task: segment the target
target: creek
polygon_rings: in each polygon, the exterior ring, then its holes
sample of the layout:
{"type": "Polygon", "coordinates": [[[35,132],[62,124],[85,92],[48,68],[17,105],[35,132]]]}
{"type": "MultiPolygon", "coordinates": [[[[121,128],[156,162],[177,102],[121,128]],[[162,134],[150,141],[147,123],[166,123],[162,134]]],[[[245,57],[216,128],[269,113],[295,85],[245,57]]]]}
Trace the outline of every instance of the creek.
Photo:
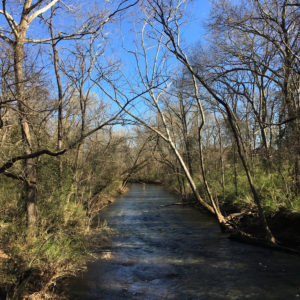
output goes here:
{"type": "Polygon", "coordinates": [[[89,264],[87,271],[77,278],[71,281],[67,290],[69,299],[80,299],[84,300],[105,299],[111,300],[118,299],[201,299],[205,300],[232,299],[300,299],[300,261],[299,257],[265,248],[244,244],[230,240],[221,232],[213,217],[193,208],[176,205],[168,205],[178,202],[177,198],[158,185],[132,184],[128,194],[119,198],[112,205],[101,212],[100,218],[107,221],[108,225],[114,230],[111,242],[102,249],[102,258],[89,264]]]}

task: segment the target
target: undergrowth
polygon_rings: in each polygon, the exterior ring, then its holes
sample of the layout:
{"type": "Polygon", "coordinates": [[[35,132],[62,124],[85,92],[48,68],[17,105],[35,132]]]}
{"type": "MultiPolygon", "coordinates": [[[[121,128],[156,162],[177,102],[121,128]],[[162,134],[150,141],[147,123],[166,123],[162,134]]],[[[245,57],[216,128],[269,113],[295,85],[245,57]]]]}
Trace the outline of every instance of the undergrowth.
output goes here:
{"type": "MultiPolygon", "coordinates": [[[[300,196],[296,195],[292,188],[291,167],[287,164],[281,167],[280,172],[274,169],[268,170],[261,164],[257,163],[252,172],[255,187],[261,199],[264,210],[267,214],[273,214],[283,209],[293,212],[300,212],[300,196]]],[[[224,189],[220,178],[220,174],[218,170],[208,172],[207,177],[208,183],[213,197],[218,200],[223,209],[228,210],[234,209],[239,210],[246,208],[254,208],[253,198],[246,175],[241,166],[237,166],[237,175],[235,176],[233,168],[226,168],[225,175],[224,189]]],[[[201,175],[197,173],[194,176],[194,181],[201,196],[208,202],[209,201],[201,175]]],[[[164,178],[164,183],[172,190],[179,191],[179,185],[175,175],[171,175],[164,178]]],[[[191,190],[187,181],[185,179],[183,189],[187,195],[193,196],[191,190]]]]}
{"type": "MultiPolygon", "coordinates": [[[[1,209],[0,226],[0,299],[42,299],[55,299],[57,282],[69,276],[73,276],[84,269],[88,260],[93,259],[92,242],[96,239],[98,244],[101,244],[101,240],[106,238],[110,230],[106,224],[102,222],[91,225],[91,221],[103,206],[108,200],[117,195],[116,191],[120,183],[116,181],[106,186],[99,194],[91,196],[87,193],[83,193],[79,196],[67,197],[71,192],[70,178],[66,178],[65,182],[61,181],[59,189],[56,185],[49,185],[45,182],[40,188],[38,219],[35,228],[28,228],[25,216],[25,209],[23,205],[22,184],[6,178],[1,185],[0,205],[1,209]],[[93,205],[89,202],[93,201],[93,205]]],[[[51,172],[48,177],[51,183],[51,172]]]]}

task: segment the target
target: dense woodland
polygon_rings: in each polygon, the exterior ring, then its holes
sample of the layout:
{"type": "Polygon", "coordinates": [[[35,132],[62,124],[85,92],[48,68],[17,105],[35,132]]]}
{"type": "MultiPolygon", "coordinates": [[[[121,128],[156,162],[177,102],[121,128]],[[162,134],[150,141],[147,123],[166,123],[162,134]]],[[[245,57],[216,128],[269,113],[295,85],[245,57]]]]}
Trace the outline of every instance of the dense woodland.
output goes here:
{"type": "Polygon", "coordinates": [[[185,24],[194,21],[190,17],[190,1],[167,0],[114,1],[2,0],[0,12],[0,34],[1,42],[0,63],[0,190],[0,231],[0,286],[7,299],[19,299],[26,295],[45,295],[52,292],[57,281],[78,272],[90,257],[91,241],[107,234],[108,228],[103,224],[95,224],[94,220],[100,210],[132,181],[161,182],[188,201],[195,201],[217,219],[222,230],[237,234],[243,239],[263,241],[268,244],[280,247],[283,243],[268,224],[270,217],[282,212],[292,215],[300,212],[300,39],[299,35],[300,5],[298,0],[248,0],[242,1],[214,0],[205,24],[206,40],[192,45],[185,24]],[[251,215],[258,229],[254,233],[238,223],[243,215],[251,215]]]}

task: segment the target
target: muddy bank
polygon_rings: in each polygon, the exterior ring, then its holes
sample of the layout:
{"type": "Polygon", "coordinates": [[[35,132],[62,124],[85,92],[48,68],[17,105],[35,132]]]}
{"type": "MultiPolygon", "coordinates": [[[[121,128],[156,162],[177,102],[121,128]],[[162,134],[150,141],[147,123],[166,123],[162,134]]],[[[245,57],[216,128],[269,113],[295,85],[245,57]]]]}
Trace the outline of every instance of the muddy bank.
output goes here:
{"type": "MultiPolygon", "coordinates": [[[[294,213],[284,209],[277,211],[279,212],[266,214],[266,218],[269,226],[279,246],[286,248],[287,251],[291,250],[300,255],[300,213],[294,213]]],[[[243,209],[242,214],[232,220],[232,224],[233,224],[244,232],[249,234],[259,239],[263,239],[264,237],[259,220],[257,210],[248,208],[250,209],[243,209]]],[[[237,207],[234,211],[241,212],[237,207]]],[[[226,207],[225,207],[223,211],[226,211],[226,207]]],[[[228,213],[228,215],[232,212],[228,213]]],[[[264,244],[262,241],[262,245],[264,244]]]]}
{"type": "Polygon", "coordinates": [[[102,211],[101,216],[115,232],[112,237],[111,242],[104,247],[98,249],[101,259],[88,265],[87,272],[70,282],[65,290],[65,298],[71,299],[201,299],[298,299],[300,292],[300,258],[273,250],[230,241],[226,235],[221,234],[214,219],[206,214],[187,206],[167,205],[179,201],[175,196],[165,191],[163,187],[152,185],[133,185],[129,193],[102,211]]]}
{"type": "Polygon", "coordinates": [[[289,247],[294,248],[300,251],[300,213],[292,213],[285,210],[280,210],[276,215],[269,217],[268,221],[270,225],[271,229],[274,233],[276,238],[280,241],[285,245],[289,247]]]}
{"type": "MultiPolygon", "coordinates": [[[[276,213],[266,213],[266,217],[268,224],[278,243],[279,247],[278,250],[284,251],[285,247],[287,252],[293,252],[300,256],[300,213],[290,211],[284,208],[280,208],[276,213]],[[279,249],[282,245],[283,249],[279,249]]],[[[230,203],[219,204],[221,209],[225,217],[232,215],[233,217],[230,221],[234,227],[238,228],[244,232],[254,237],[253,244],[264,246],[269,246],[264,240],[264,234],[261,229],[259,221],[257,209],[253,206],[242,207],[238,205],[234,205],[230,203]]],[[[171,190],[170,192],[178,196],[183,205],[191,206],[205,213],[207,213],[199,203],[195,199],[191,194],[183,198],[177,191],[171,190]]],[[[251,239],[247,240],[244,240],[238,235],[233,234],[231,238],[248,243],[251,243],[251,239]]]]}
{"type": "MultiPolygon", "coordinates": [[[[286,210],[281,210],[276,213],[271,215],[267,215],[267,221],[271,230],[279,244],[283,246],[293,250],[298,251],[300,256],[300,213],[293,213],[286,210]]],[[[240,221],[240,226],[246,231],[254,235],[259,236],[260,234],[260,228],[256,218],[250,215],[245,215],[240,221]]]]}

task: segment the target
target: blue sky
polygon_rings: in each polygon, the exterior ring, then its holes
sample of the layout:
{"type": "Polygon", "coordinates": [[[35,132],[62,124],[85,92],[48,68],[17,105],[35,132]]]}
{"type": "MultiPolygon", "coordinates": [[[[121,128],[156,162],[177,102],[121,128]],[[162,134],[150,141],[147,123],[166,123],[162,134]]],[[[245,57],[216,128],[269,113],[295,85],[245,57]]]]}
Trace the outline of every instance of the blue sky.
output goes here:
{"type": "Polygon", "coordinates": [[[194,44],[200,41],[203,41],[205,33],[204,30],[203,26],[203,22],[208,18],[211,5],[210,4],[210,0],[195,0],[190,4],[188,9],[188,13],[191,19],[190,24],[187,25],[183,33],[185,38],[188,42],[188,43],[193,45],[194,44]]]}

